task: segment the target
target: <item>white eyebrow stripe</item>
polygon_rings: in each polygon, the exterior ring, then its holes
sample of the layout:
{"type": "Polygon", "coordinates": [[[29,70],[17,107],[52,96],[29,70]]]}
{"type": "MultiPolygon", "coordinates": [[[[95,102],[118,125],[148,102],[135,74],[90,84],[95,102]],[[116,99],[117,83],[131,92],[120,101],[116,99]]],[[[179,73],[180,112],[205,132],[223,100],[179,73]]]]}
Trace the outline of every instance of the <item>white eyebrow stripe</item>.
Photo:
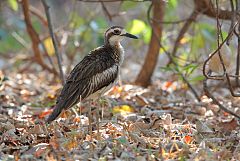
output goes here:
{"type": "Polygon", "coordinates": [[[113,31],[113,29],[110,29],[110,30],[106,32],[106,36],[110,34],[108,33],[112,33],[113,31]]]}
{"type": "MultiPolygon", "coordinates": [[[[116,29],[122,32],[124,30],[122,28],[116,27],[117,28],[112,28],[108,30],[105,34],[107,36],[109,34],[114,32],[115,29],[116,31],[116,29]]],[[[126,31],[125,30],[125,32],[126,32],[126,31]]]]}

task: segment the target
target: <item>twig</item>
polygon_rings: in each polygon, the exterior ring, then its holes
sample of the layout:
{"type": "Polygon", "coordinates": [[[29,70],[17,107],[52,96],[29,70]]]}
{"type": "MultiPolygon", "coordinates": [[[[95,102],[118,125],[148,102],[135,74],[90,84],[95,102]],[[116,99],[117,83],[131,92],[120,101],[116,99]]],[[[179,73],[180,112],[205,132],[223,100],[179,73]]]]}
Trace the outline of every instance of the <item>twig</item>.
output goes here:
{"type": "Polygon", "coordinates": [[[197,11],[199,11],[203,14],[208,16],[209,17],[216,18],[217,13],[218,14],[218,18],[220,19],[227,20],[231,20],[232,18],[232,12],[227,10],[217,9],[214,7],[211,1],[212,0],[194,0],[195,5],[199,7],[197,8],[201,9],[197,11]]]}
{"type": "Polygon", "coordinates": [[[112,16],[108,10],[106,6],[105,6],[103,1],[101,1],[101,5],[105,14],[108,18],[111,23],[112,21],[112,16]]]}
{"type": "Polygon", "coordinates": [[[44,7],[48,23],[49,31],[51,36],[55,51],[55,53],[57,57],[58,64],[60,75],[60,77],[63,85],[65,82],[64,75],[63,73],[61,61],[60,55],[58,50],[56,38],[54,34],[51,20],[49,10],[50,7],[48,5],[45,0],[41,0],[44,7]]]}
{"type": "Polygon", "coordinates": [[[77,1],[87,2],[91,2],[89,3],[94,2],[121,2],[125,1],[136,2],[140,2],[153,1],[151,0],[79,0],[77,1]]]}
{"type": "MultiPolygon", "coordinates": [[[[236,62],[236,70],[235,75],[238,76],[239,76],[240,57],[240,25],[238,25],[238,32],[235,32],[236,37],[237,35],[238,41],[237,55],[236,62]]],[[[240,9],[240,8],[237,7],[240,5],[240,4],[239,0],[238,2],[237,0],[236,7],[238,13],[240,9]]],[[[235,79],[237,87],[239,87],[239,77],[235,77],[237,78],[235,79]]],[[[240,23],[240,17],[238,17],[238,23],[240,23]]],[[[236,16],[234,13],[234,17],[236,16]]]]}
{"type": "Polygon", "coordinates": [[[178,37],[176,39],[172,53],[172,56],[175,56],[178,48],[180,44],[180,42],[184,35],[188,30],[192,23],[193,22],[195,21],[199,13],[198,11],[197,13],[197,8],[195,7],[194,11],[192,13],[189,17],[187,21],[185,22],[183,26],[179,32],[178,37]]]}
{"type": "Polygon", "coordinates": [[[21,45],[27,49],[29,48],[28,43],[16,32],[14,32],[10,35],[14,36],[12,37],[15,38],[21,45]]]}
{"type": "Polygon", "coordinates": [[[234,93],[234,90],[231,84],[230,77],[227,72],[226,74],[227,81],[229,88],[229,89],[231,93],[232,96],[235,97],[240,97],[240,94],[238,93],[236,93],[238,94],[234,93]]]}
{"type": "Polygon", "coordinates": [[[226,112],[238,118],[239,120],[240,118],[240,116],[239,116],[230,110],[225,107],[220,103],[219,102],[211,93],[211,91],[210,93],[208,89],[210,88],[207,86],[207,80],[206,78],[203,82],[203,85],[204,91],[206,95],[207,96],[213,100],[213,103],[218,105],[220,109],[221,109],[226,112]]]}
{"type": "Polygon", "coordinates": [[[189,18],[179,20],[171,21],[162,21],[156,20],[152,18],[151,19],[151,20],[158,23],[167,24],[177,24],[182,23],[189,20],[189,18]]]}
{"type": "MultiPolygon", "coordinates": [[[[237,51],[236,66],[236,70],[235,75],[238,76],[239,76],[239,72],[240,60],[240,34],[239,36],[240,32],[240,26],[238,26],[238,32],[239,32],[237,36],[238,38],[238,46],[237,51]]],[[[236,77],[235,82],[236,80],[236,84],[239,88],[239,77],[236,77]]]]}
{"type": "MultiPolygon", "coordinates": [[[[214,101],[213,102],[213,103],[218,105],[220,109],[221,109],[230,114],[240,119],[240,116],[239,116],[233,112],[222,105],[209,91],[209,87],[207,86],[207,82],[208,78],[211,78],[205,73],[207,61],[211,59],[214,54],[218,53],[219,58],[224,71],[224,76],[226,75],[227,79],[227,80],[231,94],[234,95],[234,93],[232,87],[230,83],[230,80],[228,74],[226,70],[225,63],[224,65],[223,59],[221,55],[220,50],[222,46],[231,36],[231,34],[234,30],[236,26],[236,23],[233,27],[231,31],[228,35],[226,39],[220,44],[220,35],[221,29],[218,16],[218,0],[216,0],[217,14],[216,13],[217,27],[217,43],[218,47],[216,51],[210,56],[211,57],[204,62],[203,73],[206,78],[203,82],[203,86],[205,94],[214,101]]],[[[220,78],[222,79],[225,77],[220,78]]]]}
{"type": "MultiPolygon", "coordinates": [[[[206,69],[207,64],[213,56],[217,53],[218,53],[218,52],[224,44],[231,36],[229,33],[226,38],[225,38],[221,44],[219,44],[218,48],[204,61],[203,68],[203,74],[207,79],[211,79],[220,80],[224,79],[223,76],[219,77],[211,76],[208,75],[206,70],[207,68],[206,69]]],[[[238,25],[238,21],[237,23],[235,23],[230,33],[232,33],[237,25],[238,25]]]]}
{"type": "MultiPolygon", "coordinates": [[[[43,16],[39,10],[32,6],[29,6],[29,11],[38,18],[39,18],[39,19],[43,25],[44,26],[46,26],[47,28],[48,24],[48,23],[44,16],[43,16]]],[[[53,67],[55,71],[56,70],[52,59],[49,55],[44,44],[42,40],[41,41],[41,45],[44,51],[44,56],[46,56],[49,62],[52,66],[52,69],[53,67]]]]}
{"type": "MultiPolygon", "coordinates": [[[[219,9],[218,0],[216,0],[216,7],[217,11],[216,15],[217,25],[217,45],[219,49],[220,41],[220,36],[222,36],[221,26],[219,20],[218,16],[219,18],[219,9]]],[[[226,67],[223,61],[222,54],[221,56],[220,50],[218,50],[218,54],[221,64],[223,68],[224,74],[226,73],[226,67]]]]}
{"type": "MultiPolygon", "coordinates": [[[[234,8],[234,4],[233,0],[230,0],[230,3],[232,14],[233,15],[231,21],[231,26],[230,26],[228,34],[230,34],[230,32],[233,27],[236,17],[235,9],[234,8]]],[[[226,43],[228,45],[231,43],[229,41],[231,40],[229,39],[226,43]]],[[[234,33],[231,33],[231,37],[233,34],[234,33]]]]}
{"type": "Polygon", "coordinates": [[[51,68],[46,64],[44,62],[41,53],[39,49],[39,45],[41,42],[37,33],[33,27],[31,23],[31,21],[29,11],[29,4],[28,0],[22,0],[22,5],[24,17],[26,25],[27,31],[29,35],[32,42],[32,47],[34,54],[34,59],[42,68],[47,70],[52,73],[56,75],[58,75],[57,71],[52,68],[51,68]]]}
{"type": "MultiPolygon", "coordinates": [[[[190,83],[189,82],[185,77],[182,72],[181,73],[178,69],[176,72],[181,76],[183,80],[187,85],[190,89],[197,100],[200,102],[201,100],[197,93],[190,83]]],[[[167,52],[167,51],[162,45],[160,41],[158,39],[158,43],[160,47],[161,48],[162,48],[164,52],[168,57],[171,62],[177,67],[178,66],[176,62],[174,60],[169,52],[167,52]]],[[[148,21],[152,28],[153,32],[153,34],[157,37],[156,31],[155,30],[151,22],[150,21],[151,17],[150,19],[150,14],[152,7],[152,3],[149,7],[148,12],[148,21]]]]}
{"type": "MultiPolygon", "coordinates": [[[[153,32],[152,33],[151,38],[146,56],[144,62],[140,71],[135,81],[135,84],[140,85],[146,87],[150,84],[152,75],[156,66],[159,54],[160,44],[159,46],[159,41],[161,41],[163,25],[159,23],[153,22],[152,26],[151,24],[152,30],[153,32]],[[153,34],[154,31],[155,34],[153,34]]],[[[165,3],[163,0],[153,0],[151,4],[152,7],[150,8],[153,8],[153,15],[154,19],[163,20],[164,13],[164,9],[165,3]]]]}
{"type": "Polygon", "coordinates": [[[225,10],[220,10],[218,7],[215,9],[212,4],[211,1],[205,0],[194,0],[194,10],[187,20],[184,25],[181,29],[175,42],[174,47],[172,53],[173,56],[175,56],[178,48],[180,44],[180,40],[182,39],[184,35],[188,30],[190,26],[196,19],[199,14],[204,14],[210,17],[216,18],[216,16],[219,18],[223,19],[228,20],[232,19],[232,16],[233,12],[225,10]]]}
{"type": "Polygon", "coordinates": [[[43,16],[39,10],[32,6],[30,6],[29,9],[30,12],[34,15],[39,18],[44,26],[48,26],[48,23],[44,16],[43,16]]]}

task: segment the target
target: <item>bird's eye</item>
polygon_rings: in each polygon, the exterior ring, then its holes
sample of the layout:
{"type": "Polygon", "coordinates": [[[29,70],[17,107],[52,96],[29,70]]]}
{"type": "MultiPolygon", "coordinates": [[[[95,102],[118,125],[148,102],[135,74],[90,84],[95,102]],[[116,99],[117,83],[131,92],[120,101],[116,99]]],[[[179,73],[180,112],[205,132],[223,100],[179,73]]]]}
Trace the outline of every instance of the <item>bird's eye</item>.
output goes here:
{"type": "Polygon", "coordinates": [[[120,30],[114,30],[114,34],[120,34],[121,33],[120,30]]]}

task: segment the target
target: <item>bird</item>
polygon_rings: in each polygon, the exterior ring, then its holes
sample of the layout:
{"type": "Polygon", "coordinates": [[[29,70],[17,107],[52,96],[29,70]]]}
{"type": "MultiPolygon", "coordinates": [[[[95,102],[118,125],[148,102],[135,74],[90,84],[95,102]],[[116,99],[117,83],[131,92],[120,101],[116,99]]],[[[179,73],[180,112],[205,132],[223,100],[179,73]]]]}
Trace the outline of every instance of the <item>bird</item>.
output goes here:
{"type": "Polygon", "coordinates": [[[139,39],[134,35],[127,32],[123,27],[119,26],[112,26],[105,31],[104,38],[104,44],[89,52],[72,70],[68,76],[59,96],[58,97],[54,109],[45,122],[50,123],[56,119],[62,112],[72,107],[78,103],[82,100],[89,99],[96,100],[99,98],[113,86],[117,83],[120,73],[120,69],[124,59],[124,49],[121,44],[121,41],[125,38],[139,39]]]}

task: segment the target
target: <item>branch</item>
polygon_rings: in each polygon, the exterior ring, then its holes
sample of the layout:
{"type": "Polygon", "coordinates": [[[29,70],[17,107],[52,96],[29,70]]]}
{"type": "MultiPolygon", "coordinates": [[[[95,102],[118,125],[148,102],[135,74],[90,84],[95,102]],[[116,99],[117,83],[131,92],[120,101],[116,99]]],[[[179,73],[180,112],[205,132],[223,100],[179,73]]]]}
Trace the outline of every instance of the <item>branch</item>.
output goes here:
{"type": "Polygon", "coordinates": [[[37,17],[38,17],[44,26],[48,26],[48,23],[44,16],[43,16],[39,10],[32,6],[30,6],[29,9],[30,12],[37,17]]]}
{"type": "MultiPolygon", "coordinates": [[[[39,18],[39,19],[42,23],[44,26],[48,26],[48,23],[44,16],[43,16],[39,10],[32,6],[29,6],[29,11],[38,18],[39,18]]],[[[43,48],[44,52],[44,56],[46,56],[49,62],[52,66],[52,69],[53,67],[56,72],[56,70],[52,59],[49,55],[43,42],[42,41],[41,39],[41,45],[43,48]]]]}
{"type": "MultiPolygon", "coordinates": [[[[197,92],[196,91],[187,79],[182,72],[178,70],[179,71],[176,71],[181,77],[186,84],[187,84],[188,88],[190,88],[190,89],[195,97],[198,101],[199,102],[201,101],[200,97],[199,97],[197,92]]],[[[163,50],[166,55],[167,55],[169,59],[173,64],[173,65],[177,67],[178,65],[174,60],[171,54],[168,52],[166,50],[162,45],[160,41],[158,41],[160,46],[163,50]]],[[[148,18],[150,16],[149,14],[148,18]]]]}
{"type": "MultiPolygon", "coordinates": [[[[204,63],[203,68],[203,73],[206,78],[203,83],[203,85],[204,91],[207,96],[212,99],[214,104],[218,105],[220,108],[221,109],[230,114],[240,119],[240,116],[239,116],[235,113],[225,107],[209,92],[209,88],[207,85],[207,80],[212,77],[209,77],[206,73],[206,65],[209,60],[210,60],[217,52],[224,72],[223,76],[219,77],[222,79],[224,79],[224,76],[226,76],[228,85],[231,93],[234,96],[238,96],[234,94],[233,89],[230,83],[230,79],[227,72],[225,65],[223,61],[223,59],[221,55],[220,50],[222,46],[231,36],[233,31],[234,31],[237,24],[237,23],[233,26],[232,27],[226,39],[220,44],[219,39],[220,39],[221,27],[219,21],[219,17],[218,0],[216,0],[217,11],[216,15],[217,25],[217,45],[218,47],[216,51],[210,56],[209,57],[204,63]]],[[[238,75],[237,76],[238,78],[238,75]]]]}
{"type": "Polygon", "coordinates": [[[239,116],[235,113],[225,107],[220,103],[219,102],[211,93],[211,91],[210,93],[208,89],[210,88],[207,86],[207,79],[205,79],[203,83],[204,93],[205,91],[206,97],[207,95],[209,99],[210,97],[213,101],[213,103],[218,105],[220,109],[221,109],[226,112],[238,118],[239,120],[240,118],[240,116],[239,116]]]}
{"type": "Polygon", "coordinates": [[[60,73],[60,77],[63,85],[65,82],[64,75],[63,73],[61,61],[60,55],[58,50],[56,38],[54,34],[51,20],[49,12],[49,8],[50,8],[46,2],[45,0],[41,0],[44,7],[48,23],[49,31],[51,36],[55,51],[55,53],[57,57],[58,65],[60,73]]]}
{"type": "Polygon", "coordinates": [[[185,36],[184,35],[188,30],[192,23],[193,22],[195,21],[199,13],[199,11],[198,13],[196,8],[195,8],[191,15],[190,15],[188,19],[184,24],[180,31],[179,32],[178,37],[176,39],[172,53],[172,56],[175,56],[178,48],[180,44],[181,39],[185,36]]]}
{"type": "MultiPolygon", "coordinates": [[[[240,94],[238,93],[234,93],[234,89],[233,89],[230,79],[230,75],[229,77],[228,73],[226,73],[227,83],[232,96],[235,97],[240,97],[240,94]]],[[[239,75],[235,75],[234,77],[239,77],[239,75]]],[[[238,85],[238,84],[237,83],[237,85],[238,85]]]]}
{"type": "Polygon", "coordinates": [[[217,15],[219,19],[230,20],[231,20],[233,15],[232,16],[232,11],[224,10],[215,8],[212,3],[211,0],[194,0],[195,6],[197,6],[199,12],[201,12],[201,13],[206,15],[212,18],[216,18],[216,14],[217,15]]]}
{"type": "MultiPolygon", "coordinates": [[[[230,3],[232,14],[233,15],[231,21],[231,25],[229,29],[228,33],[228,35],[233,27],[236,17],[236,13],[234,9],[234,4],[233,0],[230,0],[230,3]]],[[[228,45],[231,43],[229,41],[231,40],[229,39],[226,44],[228,45]]],[[[233,34],[234,33],[231,33],[231,37],[233,34]]]]}
{"type": "Polygon", "coordinates": [[[103,1],[101,1],[101,3],[103,10],[105,14],[108,18],[111,23],[112,21],[112,16],[108,10],[106,6],[105,6],[103,1]]]}
{"type": "Polygon", "coordinates": [[[225,44],[230,37],[231,37],[231,33],[236,29],[234,28],[238,25],[238,21],[233,27],[229,34],[228,35],[223,41],[221,44],[219,44],[218,48],[204,61],[203,68],[203,75],[208,79],[222,80],[223,79],[223,75],[222,77],[209,76],[207,70],[206,72],[206,68],[207,64],[214,55],[219,52],[219,51],[224,44],[224,42],[225,44]]]}
{"type": "Polygon", "coordinates": [[[94,2],[122,2],[126,1],[133,2],[140,2],[153,1],[151,0],[79,0],[77,1],[86,2],[91,2],[89,3],[94,2]]]}
{"type": "MultiPolygon", "coordinates": [[[[176,71],[181,77],[183,80],[187,85],[190,89],[195,97],[198,101],[199,102],[201,101],[200,97],[199,97],[197,92],[196,91],[189,82],[182,72],[178,70],[179,71],[176,71]]],[[[162,46],[160,39],[156,39],[158,40],[157,42],[159,46],[164,52],[168,57],[169,59],[173,64],[174,65],[177,67],[178,66],[176,62],[174,60],[170,53],[162,46]]],[[[152,3],[149,7],[147,16],[149,24],[151,25],[153,34],[154,37],[158,37],[158,35],[154,27],[152,22],[150,21],[151,19],[150,14],[152,7],[152,3]]]]}
{"type": "Polygon", "coordinates": [[[158,23],[169,24],[177,24],[182,23],[186,21],[188,21],[189,18],[184,19],[172,21],[161,21],[153,19],[150,19],[153,21],[158,23]]]}
{"type": "Polygon", "coordinates": [[[52,68],[51,68],[46,64],[44,62],[40,51],[38,46],[41,42],[37,33],[33,27],[31,21],[29,11],[29,4],[28,0],[22,0],[22,5],[24,17],[26,25],[27,31],[29,35],[32,42],[32,47],[34,54],[34,59],[42,68],[47,70],[52,73],[56,75],[58,75],[57,71],[52,68]]]}
{"type": "MultiPolygon", "coordinates": [[[[159,41],[161,41],[162,33],[162,31],[163,27],[161,23],[153,22],[152,26],[152,33],[150,42],[148,50],[144,63],[140,72],[139,73],[135,82],[137,84],[146,87],[150,84],[151,77],[153,73],[156,66],[159,54],[160,44],[159,46],[159,41]]],[[[150,7],[149,13],[153,5],[153,19],[156,19],[161,21],[163,20],[164,12],[164,7],[165,5],[163,0],[153,0],[150,7]]]]}
{"type": "MultiPolygon", "coordinates": [[[[239,76],[240,62],[240,25],[238,25],[238,29],[237,27],[238,32],[235,32],[236,37],[237,35],[238,41],[237,55],[236,62],[236,70],[235,75],[238,76],[239,76]]],[[[236,80],[236,84],[239,88],[239,77],[236,77],[235,82],[236,80]]],[[[236,6],[240,5],[240,3],[238,0],[236,6]]],[[[239,12],[240,10],[240,8],[236,7],[237,8],[237,12],[239,12]]],[[[236,15],[234,15],[232,22],[234,21],[236,15]]],[[[240,23],[240,19],[238,16],[238,23],[240,23]]]]}

